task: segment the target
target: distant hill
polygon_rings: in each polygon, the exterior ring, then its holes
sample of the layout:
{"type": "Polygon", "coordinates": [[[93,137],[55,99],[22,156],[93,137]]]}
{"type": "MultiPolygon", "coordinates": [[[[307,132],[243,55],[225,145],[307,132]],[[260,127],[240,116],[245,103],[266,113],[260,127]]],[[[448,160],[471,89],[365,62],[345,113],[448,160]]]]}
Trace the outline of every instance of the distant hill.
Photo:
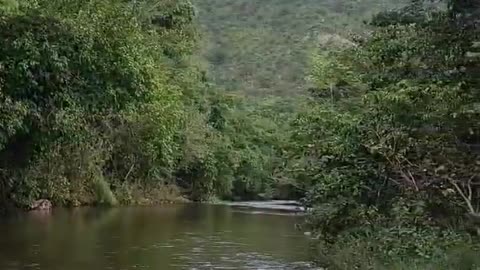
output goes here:
{"type": "Polygon", "coordinates": [[[309,57],[312,51],[321,45],[346,42],[349,33],[361,31],[366,28],[364,21],[369,19],[372,15],[380,11],[403,6],[409,0],[192,0],[198,12],[203,28],[205,45],[202,54],[210,65],[210,74],[218,84],[230,91],[240,91],[255,95],[290,95],[298,93],[305,88],[304,79],[309,57]]]}

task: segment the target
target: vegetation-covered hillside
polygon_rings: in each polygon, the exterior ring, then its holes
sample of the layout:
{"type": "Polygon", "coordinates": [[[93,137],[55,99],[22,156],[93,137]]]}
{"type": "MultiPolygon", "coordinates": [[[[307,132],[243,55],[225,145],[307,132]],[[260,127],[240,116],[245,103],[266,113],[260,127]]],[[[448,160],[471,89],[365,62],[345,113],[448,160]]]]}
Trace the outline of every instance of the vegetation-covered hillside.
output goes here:
{"type": "Polygon", "coordinates": [[[403,6],[408,0],[393,1],[387,0],[299,0],[292,1],[279,0],[193,0],[198,10],[198,17],[205,35],[201,50],[210,65],[210,74],[219,85],[230,91],[245,92],[252,95],[291,95],[302,94],[306,87],[305,78],[307,74],[310,56],[315,50],[329,45],[340,46],[350,43],[350,34],[368,29],[365,22],[378,12],[403,6]]]}

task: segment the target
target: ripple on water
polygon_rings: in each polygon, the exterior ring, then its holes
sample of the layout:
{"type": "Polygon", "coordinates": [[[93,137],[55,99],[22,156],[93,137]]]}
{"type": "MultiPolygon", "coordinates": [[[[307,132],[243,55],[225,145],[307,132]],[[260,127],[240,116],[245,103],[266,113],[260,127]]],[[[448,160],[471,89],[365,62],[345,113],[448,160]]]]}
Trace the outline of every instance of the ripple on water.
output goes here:
{"type": "MultiPolygon", "coordinates": [[[[208,235],[201,235],[194,233],[185,233],[176,239],[172,239],[168,242],[158,243],[151,246],[153,248],[177,248],[181,246],[189,251],[171,254],[173,263],[170,265],[181,269],[200,270],[223,269],[227,270],[232,269],[242,270],[257,269],[263,269],[268,270],[272,269],[281,270],[301,270],[316,269],[312,265],[306,262],[289,262],[285,261],[280,258],[268,253],[247,252],[245,251],[247,244],[235,241],[229,241],[224,238],[232,232],[221,231],[208,235]]],[[[296,237],[292,234],[287,237],[296,237]]]]}
{"type": "Polygon", "coordinates": [[[312,265],[306,262],[300,262],[288,263],[277,258],[271,255],[252,252],[237,252],[232,255],[232,250],[223,250],[223,254],[220,250],[205,249],[196,247],[198,248],[192,248],[192,252],[188,254],[175,254],[175,257],[185,263],[177,265],[183,269],[200,270],[223,269],[227,270],[231,269],[235,269],[239,270],[244,269],[263,269],[267,270],[271,269],[282,270],[300,270],[315,269],[312,265]],[[208,260],[209,257],[212,260],[208,260]]]}

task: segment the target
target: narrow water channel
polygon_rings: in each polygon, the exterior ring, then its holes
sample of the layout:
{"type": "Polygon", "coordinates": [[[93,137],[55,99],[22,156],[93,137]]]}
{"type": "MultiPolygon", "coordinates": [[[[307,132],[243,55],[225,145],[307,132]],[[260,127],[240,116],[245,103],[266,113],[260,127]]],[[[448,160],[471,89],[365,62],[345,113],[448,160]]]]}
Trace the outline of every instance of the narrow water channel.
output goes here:
{"type": "Polygon", "coordinates": [[[0,269],[5,270],[29,269],[52,270],[98,270],[111,269],[115,270],[146,269],[171,270],[184,269],[315,269],[311,265],[308,239],[301,233],[295,230],[295,224],[302,221],[298,216],[236,208],[232,206],[190,204],[192,205],[170,205],[155,207],[140,207],[109,209],[90,208],[74,209],[56,209],[52,214],[30,213],[20,214],[14,217],[0,219],[0,269]]]}

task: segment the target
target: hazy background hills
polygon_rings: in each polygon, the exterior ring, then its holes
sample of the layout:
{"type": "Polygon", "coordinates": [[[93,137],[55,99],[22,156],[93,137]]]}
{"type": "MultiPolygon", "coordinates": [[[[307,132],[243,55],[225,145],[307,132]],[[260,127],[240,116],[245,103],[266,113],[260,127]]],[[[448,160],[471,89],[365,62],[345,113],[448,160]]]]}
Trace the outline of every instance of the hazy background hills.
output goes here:
{"type": "Polygon", "coordinates": [[[305,72],[308,68],[310,55],[323,46],[336,45],[347,42],[350,34],[354,32],[358,33],[368,28],[364,22],[377,12],[404,6],[409,0],[194,0],[203,32],[202,54],[209,65],[210,75],[219,85],[230,91],[239,91],[252,95],[293,95],[303,92],[305,88],[305,72]]]}

